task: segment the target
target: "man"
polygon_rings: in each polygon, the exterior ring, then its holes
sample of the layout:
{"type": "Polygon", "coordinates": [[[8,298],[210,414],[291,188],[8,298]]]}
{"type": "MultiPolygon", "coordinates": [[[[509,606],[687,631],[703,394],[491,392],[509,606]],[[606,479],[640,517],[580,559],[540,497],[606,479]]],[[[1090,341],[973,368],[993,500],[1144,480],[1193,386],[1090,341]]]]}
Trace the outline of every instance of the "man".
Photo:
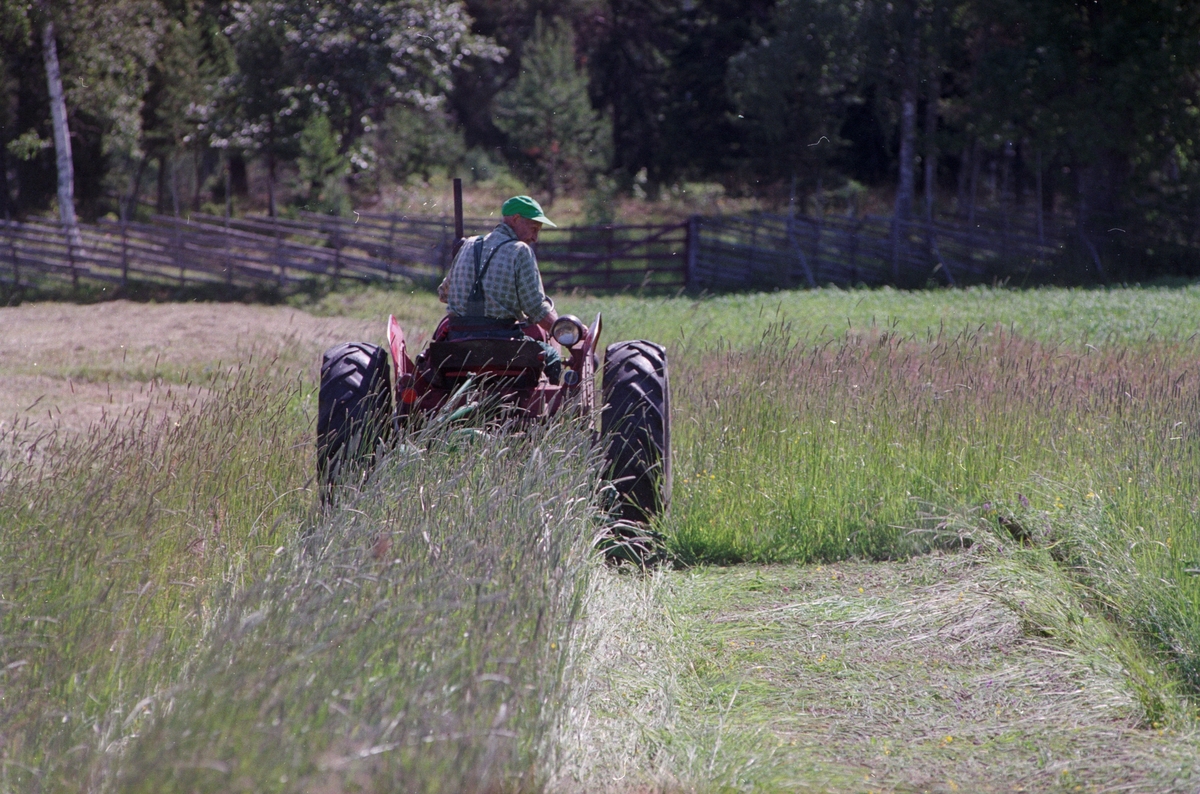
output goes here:
{"type": "MultiPolygon", "coordinates": [[[[485,236],[468,238],[461,247],[454,262],[438,290],[439,299],[448,305],[449,323],[447,339],[486,336],[501,338],[521,338],[525,335],[520,326],[536,325],[548,333],[557,317],[552,300],[546,296],[531,244],[536,242],[542,225],[557,228],[545,215],[539,203],[528,196],[516,196],[504,202],[501,209],[503,221],[485,236]]],[[[545,370],[550,381],[558,384],[562,369],[561,355],[555,345],[539,340],[546,353],[545,370]]]]}

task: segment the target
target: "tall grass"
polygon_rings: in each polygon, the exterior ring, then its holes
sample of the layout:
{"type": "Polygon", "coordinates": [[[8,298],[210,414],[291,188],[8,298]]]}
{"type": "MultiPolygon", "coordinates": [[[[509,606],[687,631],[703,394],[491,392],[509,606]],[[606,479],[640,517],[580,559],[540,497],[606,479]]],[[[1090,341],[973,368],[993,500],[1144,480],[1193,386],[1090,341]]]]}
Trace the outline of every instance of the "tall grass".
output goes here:
{"type": "Polygon", "coordinates": [[[1200,379],[1191,342],[1093,348],[1048,344],[1005,332],[900,337],[886,332],[815,343],[793,338],[779,326],[748,351],[716,346],[698,355],[675,357],[676,492],[672,515],[665,524],[673,551],[684,563],[814,561],[854,557],[885,559],[978,540],[994,529],[1004,541],[1048,544],[1108,608],[1165,655],[1194,691],[1200,692],[1200,535],[1195,484],[1200,478],[1200,379]]]}
{"type": "Polygon", "coordinates": [[[214,586],[239,585],[258,568],[302,516],[304,499],[295,491],[307,477],[304,426],[295,389],[258,377],[250,366],[230,374],[221,399],[190,404],[166,386],[154,409],[99,424],[86,436],[5,437],[0,465],[0,705],[0,791],[94,790],[109,778],[122,747],[137,732],[133,719],[139,703],[173,683],[214,609],[214,586]]]}
{"type": "Polygon", "coordinates": [[[388,459],[361,493],[348,493],[334,512],[316,513],[311,448],[312,396],[297,385],[241,371],[230,381],[210,384],[208,403],[173,406],[166,419],[111,424],[84,439],[5,440],[0,503],[0,791],[307,791],[348,787],[454,790],[536,787],[559,700],[560,667],[584,587],[593,522],[594,465],[585,433],[557,425],[519,436],[430,438],[427,452],[406,445],[388,459]]]}
{"type": "Polygon", "coordinates": [[[121,789],[131,791],[310,791],[313,787],[453,791],[535,788],[542,774],[539,764],[557,718],[562,666],[585,585],[594,488],[586,437],[563,428],[539,429],[522,440],[485,440],[457,450],[434,447],[419,458],[413,448],[401,448],[375,473],[366,491],[311,528],[303,543],[283,547],[266,578],[232,599],[208,635],[189,679],[171,693],[169,711],[134,746],[121,789]]]}

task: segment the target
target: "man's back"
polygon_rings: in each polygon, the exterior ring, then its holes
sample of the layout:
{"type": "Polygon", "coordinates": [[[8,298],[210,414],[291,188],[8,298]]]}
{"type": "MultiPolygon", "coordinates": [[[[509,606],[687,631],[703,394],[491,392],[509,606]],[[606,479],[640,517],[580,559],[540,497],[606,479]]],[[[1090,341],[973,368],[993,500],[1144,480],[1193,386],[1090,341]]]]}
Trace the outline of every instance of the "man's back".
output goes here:
{"type": "Polygon", "coordinates": [[[478,272],[482,274],[482,312],[485,317],[516,320],[522,324],[535,323],[543,319],[554,305],[545,295],[543,285],[532,248],[520,240],[508,223],[501,223],[489,234],[481,238],[469,238],[461,248],[444,281],[444,290],[449,313],[455,316],[475,316],[480,309],[471,300],[478,272]]]}

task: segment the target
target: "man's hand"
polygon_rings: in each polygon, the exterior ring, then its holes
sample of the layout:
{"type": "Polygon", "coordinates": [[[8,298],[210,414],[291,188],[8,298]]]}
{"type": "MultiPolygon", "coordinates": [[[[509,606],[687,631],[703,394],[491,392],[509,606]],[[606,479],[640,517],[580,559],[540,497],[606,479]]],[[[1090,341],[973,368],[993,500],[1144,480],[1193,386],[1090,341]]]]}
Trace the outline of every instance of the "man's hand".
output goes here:
{"type": "Polygon", "coordinates": [[[546,331],[548,337],[550,337],[551,329],[558,316],[554,308],[550,308],[546,315],[542,319],[537,322],[537,325],[546,331]]]}
{"type": "Polygon", "coordinates": [[[448,281],[448,277],[438,285],[437,293],[439,301],[443,303],[448,303],[448,294],[449,290],[448,281]]]}

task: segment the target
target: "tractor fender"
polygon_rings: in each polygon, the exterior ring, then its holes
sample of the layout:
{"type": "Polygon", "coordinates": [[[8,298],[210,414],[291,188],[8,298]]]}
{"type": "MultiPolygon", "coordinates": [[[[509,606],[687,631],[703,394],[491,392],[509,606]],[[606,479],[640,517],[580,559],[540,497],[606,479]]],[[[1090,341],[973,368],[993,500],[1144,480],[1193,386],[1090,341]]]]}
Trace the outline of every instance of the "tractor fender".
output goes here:
{"type": "Polygon", "coordinates": [[[407,347],[404,333],[394,315],[390,315],[387,328],[387,336],[394,369],[394,376],[393,383],[399,385],[402,381],[403,376],[412,375],[415,371],[414,363],[407,353],[407,347]]]}

